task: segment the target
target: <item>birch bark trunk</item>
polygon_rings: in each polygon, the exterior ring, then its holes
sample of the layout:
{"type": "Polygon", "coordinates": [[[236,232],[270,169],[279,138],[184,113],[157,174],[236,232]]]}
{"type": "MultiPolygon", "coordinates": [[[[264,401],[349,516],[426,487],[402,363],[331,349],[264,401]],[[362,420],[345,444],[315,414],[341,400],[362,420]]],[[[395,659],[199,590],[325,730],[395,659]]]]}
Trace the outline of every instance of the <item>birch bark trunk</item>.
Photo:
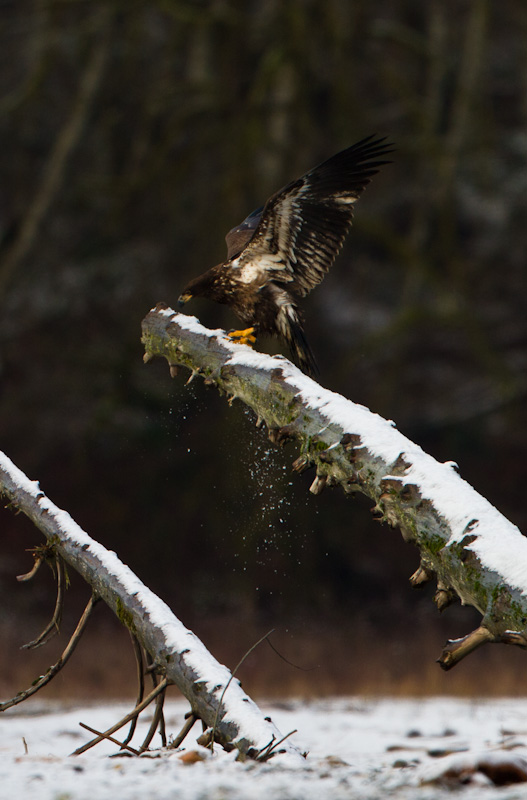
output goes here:
{"type": "MultiPolygon", "coordinates": [[[[160,674],[177,687],[189,702],[192,710],[215,734],[215,740],[227,750],[237,748],[242,757],[256,758],[284,738],[269,718],[264,715],[225,666],[218,663],[195,634],[184,626],[165,603],[143,584],[138,577],[111,552],[94,540],[76,524],[69,514],[52,503],[41,490],[38,482],[29,480],[4,454],[0,452],[0,490],[12,504],[25,513],[44,534],[48,542],[63,559],[82,575],[97,596],[104,600],[150,654],[160,674]]],[[[301,761],[301,752],[288,740],[281,743],[275,751],[301,761]]]]}
{"type": "Polygon", "coordinates": [[[209,331],[193,317],[181,315],[160,303],[142,322],[146,362],[157,355],[166,358],[173,376],[179,364],[187,367],[232,399],[237,398],[253,409],[259,421],[266,424],[271,441],[281,444],[295,439],[301,450],[292,467],[297,471],[313,467],[316,475],[309,491],[317,495],[327,486],[340,485],[346,493],[360,492],[372,500],[375,515],[393,527],[399,527],[405,540],[416,544],[420,552],[420,566],[409,580],[417,587],[436,577],[437,589],[434,600],[441,611],[458,596],[462,603],[472,605],[482,614],[481,626],[465,637],[447,642],[438,663],[448,670],[474,649],[487,642],[500,642],[527,647],[527,538],[457,474],[455,463],[439,463],[401,433],[393,423],[326,389],[304,375],[284,357],[268,356],[230,341],[222,330],[209,331]]]}

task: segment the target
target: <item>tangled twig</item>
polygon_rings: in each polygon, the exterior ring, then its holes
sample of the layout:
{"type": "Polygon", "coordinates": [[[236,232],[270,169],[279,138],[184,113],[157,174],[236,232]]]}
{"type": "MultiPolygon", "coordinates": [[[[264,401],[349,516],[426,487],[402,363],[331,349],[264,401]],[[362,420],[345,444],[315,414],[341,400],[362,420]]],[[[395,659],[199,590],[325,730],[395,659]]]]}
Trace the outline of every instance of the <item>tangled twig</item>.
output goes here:
{"type": "Polygon", "coordinates": [[[135,718],[161,693],[165,691],[168,685],[168,681],[165,677],[148,696],[145,698],[130,712],[113,726],[103,733],[100,733],[95,739],[91,740],[73,752],[72,755],[80,755],[88,750],[110,735],[114,733],[129,722],[135,718]]]}
{"type": "Polygon", "coordinates": [[[240,667],[251,653],[265,640],[275,631],[271,629],[247,650],[232,672],[221,694],[214,720],[210,737],[210,747],[212,753],[213,751],[219,714],[225,694],[228,688],[240,667]]]}
{"type": "Polygon", "coordinates": [[[134,755],[139,756],[140,752],[127,744],[127,743],[118,741],[117,739],[108,734],[99,731],[84,723],[80,722],[79,725],[90,732],[95,734],[117,745],[122,749],[124,749],[128,751],[134,755]]]}
{"type": "Polygon", "coordinates": [[[182,743],[191,730],[195,723],[199,718],[192,710],[186,714],[186,720],[179,734],[172,740],[168,746],[168,749],[177,749],[182,743]]]}
{"type": "Polygon", "coordinates": [[[273,736],[268,745],[263,748],[259,751],[255,757],[255,760],[262,762],[264,762],[268,760],[278,752],[277,749],[284,741],[292,735],[298,731],[296,729],[283,736],[281,739],[277,740],[273,736]]]}
{"type": "MultiPolygon", "coordinates": [[[[164,720],[163,709],[166,691],[166,687],[156,696],[156,706],[151,724],[147,734],[140,748],[141,753],[147,750],[157,730],[159,729],[162,741],[162,746],[166,747],[166,740],[164,720]]],[[[151,673],[155,691],[158,685],[157,678],[153,672],[151,673]]]]}
{"type": "Polygon", "coordinates": [[[52,618],[49,623],[36,639],[22,646],[25,649],[34,649],[47,643],[53,636],[59,632],[59,627],[62,617],[65,590],[67,581],[66,578],[64,563],[61,557],[55,553],[55,561],[57,585],[57,595],[55,607],[52,618]]]}
{"type": "MultiPolygon", "coordinates": [[[[134,634],[130,633],[134,649],[137,667],[138,689],[138,693],[136,702],[136,706],[142,702],[144,695],[144,660],[142,647],[137,638],[134,634]]],[[[133,738],[137,724],[138,717],[136,715],[131,722],[129,731],[123,742],[123,747],[125,747],[133,738]]]]}
{"type": "Polygon", "coordinates": [[[31,570],[27,573],[16,576],[17,581],[22,582],[26,582],[32,579],[36,574],[38,570],[43,562],[45,558],[43,552],[37,551],[37,547],[33,552],[34,558],[34,564],[31,570]]]}
{"type": "Polygon", "coordinates": [[[84,631],[92,611],[99,598],[94,595],[92,595],[84,611],[74,632],[61,656],[55,664],[49,668],[45,675],[41,676],[38,680],[27,689],[20,692],[14,697],[0,705],[0,712],[4,711],[22,702],[40,690],[51,681],[67,662],[74,651],[84,631]]]}

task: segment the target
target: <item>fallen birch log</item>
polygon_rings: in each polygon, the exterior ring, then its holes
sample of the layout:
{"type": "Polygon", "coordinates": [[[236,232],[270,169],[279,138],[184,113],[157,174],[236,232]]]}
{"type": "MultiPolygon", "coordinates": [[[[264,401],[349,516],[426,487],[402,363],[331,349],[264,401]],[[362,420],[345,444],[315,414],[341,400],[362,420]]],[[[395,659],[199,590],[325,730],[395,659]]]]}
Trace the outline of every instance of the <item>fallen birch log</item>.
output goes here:
{"type": "Polygon", "coordinates": [[[198,638],[179,621],[166,604],[141,582],[139,578],[110,551],[94,540],[64,511],[51,502],[42,491],[37,481],[32,481],[4,454],[0,452],[0,491],[18,509],[24,512],[44,534],[51,548],[79,573],[92,588],[95,597],[103,599],[152,657],[156,673],[178,688],[190,703],[193,717],[202,720],[209,730],[209,739],[214,731],[214,740],[228,750],[238,749],[240,756],[265,760],[278,753],[289,755],[300,761],[301,752],[285,738],[242,689],[240,683],[225,666],[218,663],[198,638]]]}
{"type": "Polygon", "coordinates": [[[318,494],[327,486],[340,485],[346,493],[361,492],[375,502],[372,510],[378,519],[400,529],[405,540],[416,544],[420,551],[420,566],[409,580],[416,588],[436,577],[437,589],[434,599],[440,612],[458,597],[462,603],[474,606],[482,615],[481,625],[465,637],[447,642],[438,663],[448,670],[473,650],[486,642],[501,642],[527,648],[527,540],[519,530],[457,474],[455,463],[439,463],[396,429],[394,423],[320,386],[283,357],[265,355],[230,341],[223,331],[204,328],[196,318],[178,314],[161,303],[142,321],[145,362],[158,355],[167,359],[173,377],[179,364],[204,377],[206,383],[214,384],[231,399],[237,398],[253,409],[259,423],[265,422],[271,441],[280,445],[292,439],[300,444],[300,454],[293,464],[293,470],[316,469],[310,492],[318,494]]]}

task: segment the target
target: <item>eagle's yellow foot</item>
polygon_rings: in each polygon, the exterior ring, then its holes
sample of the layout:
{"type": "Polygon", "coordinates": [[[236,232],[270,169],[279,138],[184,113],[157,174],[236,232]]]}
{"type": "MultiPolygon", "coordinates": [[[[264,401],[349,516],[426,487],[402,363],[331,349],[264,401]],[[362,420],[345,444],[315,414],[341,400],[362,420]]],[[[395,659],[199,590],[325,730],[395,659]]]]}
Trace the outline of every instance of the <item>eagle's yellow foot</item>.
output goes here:
{"type": "Polygon", "coordinates": [[[246,344],[250,346],[254,345],[256,341],[255,328],[251,327],[243,330],[234,330],[229,332],[227,336],[237,343],[246,344]]]}

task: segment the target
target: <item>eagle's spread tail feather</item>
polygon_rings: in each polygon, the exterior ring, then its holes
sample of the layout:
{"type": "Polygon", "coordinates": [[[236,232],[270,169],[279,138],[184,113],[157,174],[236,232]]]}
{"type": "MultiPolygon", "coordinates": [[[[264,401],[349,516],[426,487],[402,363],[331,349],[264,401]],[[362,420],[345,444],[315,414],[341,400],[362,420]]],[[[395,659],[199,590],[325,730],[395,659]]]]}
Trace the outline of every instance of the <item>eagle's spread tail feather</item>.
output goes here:
{"type": "Polygon", "coordinates": [[[313,353],[309,345],[305,336],[302,324],[295,314],[295,318],[290,320],[289,328],[285,338],[286,338],[293,355],[295,361],[303,372],[312,377],[316,377],[319,373],[318,367],[313,353]]]}

